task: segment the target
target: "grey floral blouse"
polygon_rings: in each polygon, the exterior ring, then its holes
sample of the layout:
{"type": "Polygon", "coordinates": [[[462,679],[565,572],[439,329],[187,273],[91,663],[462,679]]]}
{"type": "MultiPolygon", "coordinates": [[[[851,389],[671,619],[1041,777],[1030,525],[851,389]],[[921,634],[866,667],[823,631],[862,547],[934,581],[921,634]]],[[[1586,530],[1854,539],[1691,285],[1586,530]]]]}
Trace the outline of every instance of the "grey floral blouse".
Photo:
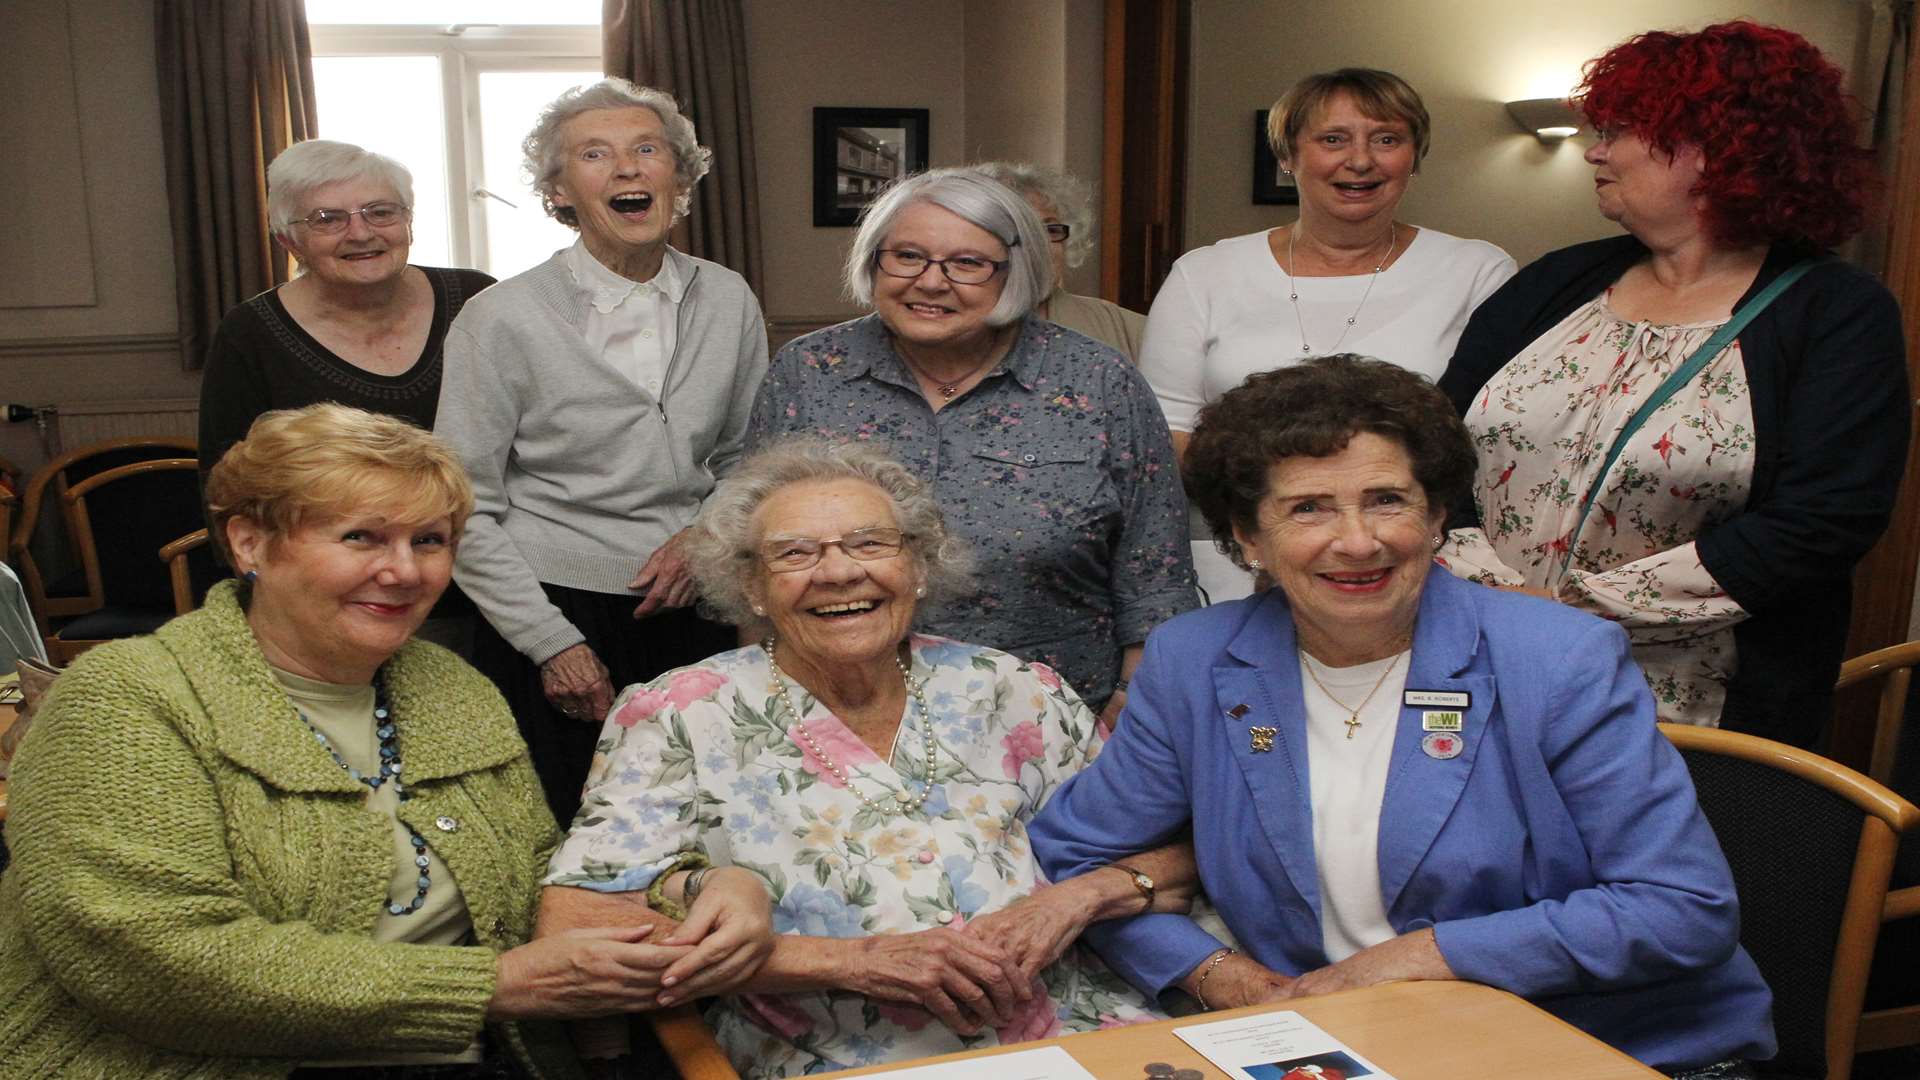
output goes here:
{"type": "Polygon", "coordinates": [[[1002,650],[1056,668],[1090,703],[1102,703],[1113,693],[1122,647],[1139,642],[1161,621],[1197,606],[1183,496],[1164,418],[1148,384],[1118,351],[1043,320],[1027,319],[1003,363],[971,390],[935,412],[925,400],[878,317],[872,315],[797,338],[779,351],[759,392],[750,426],[750,446],[795,433],[879,443],[932,486],[951,529],[971,544],[976,560],[975,593],[921,610],[917,625],[929,632],[1002,650]]]}

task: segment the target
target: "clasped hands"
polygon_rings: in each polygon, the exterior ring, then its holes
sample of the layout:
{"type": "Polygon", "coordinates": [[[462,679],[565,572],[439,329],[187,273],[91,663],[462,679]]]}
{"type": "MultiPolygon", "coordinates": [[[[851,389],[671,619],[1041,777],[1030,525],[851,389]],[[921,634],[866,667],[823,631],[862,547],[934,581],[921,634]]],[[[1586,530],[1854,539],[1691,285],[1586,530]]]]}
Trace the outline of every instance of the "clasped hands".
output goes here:
{"type": "Polygon", "coordinates": [[[1456,979],[1439,950],[1431,927],[1401,935],[1362,950],[1338,962],[1295,977],[1279,973],[1238,952],[1228,956],[1213,967],[1211,953],[1179,985],[1213,1011],[1332,993],[1395,981],[1456,979]]]}

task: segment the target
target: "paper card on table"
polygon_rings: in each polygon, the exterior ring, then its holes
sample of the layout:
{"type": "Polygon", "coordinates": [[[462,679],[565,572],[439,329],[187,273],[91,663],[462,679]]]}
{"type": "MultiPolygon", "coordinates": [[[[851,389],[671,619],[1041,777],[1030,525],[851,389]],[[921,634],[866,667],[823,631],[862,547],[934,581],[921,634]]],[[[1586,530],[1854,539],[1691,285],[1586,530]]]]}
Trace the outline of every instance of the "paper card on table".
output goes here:
{"type": "Polygon", "coordinates": [[[909,1080],[1097,1080],[1062,1048],[1055,1046],[939,1064],[907,1067],[871,1075],[877,1079],[909,1080]]]}
{"type": "Polygon", "coordinates": [[[1394,1078],[1296,1012],[1282,1011],[1173,1029],[1177,1036],[1235,1080],[1390,1080],[1394,1078]]]}

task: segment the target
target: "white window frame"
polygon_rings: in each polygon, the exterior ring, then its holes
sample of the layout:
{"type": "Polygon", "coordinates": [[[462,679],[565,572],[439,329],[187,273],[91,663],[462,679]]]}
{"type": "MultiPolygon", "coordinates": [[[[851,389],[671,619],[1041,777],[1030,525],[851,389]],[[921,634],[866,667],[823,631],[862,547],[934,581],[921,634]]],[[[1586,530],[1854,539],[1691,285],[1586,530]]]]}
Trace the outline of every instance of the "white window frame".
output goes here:
{"type": "Polygon", "coordinates": [[[398,25],[316,25],[309,28],[314,56],[436,56],[440,62],[449,194],[449,257],[454,266],[480,267],[480,255],[488,251],[485,205],[489,192],[510,202],[535,198],[517,178],[507,191],[496,177],[490,190],[475,181],[482,173],[478,79],[483,72],[576,70],[593,77],[602,73],[601,30],[598,26],[487,26],[458,24],[450,26],[398,25]]]}

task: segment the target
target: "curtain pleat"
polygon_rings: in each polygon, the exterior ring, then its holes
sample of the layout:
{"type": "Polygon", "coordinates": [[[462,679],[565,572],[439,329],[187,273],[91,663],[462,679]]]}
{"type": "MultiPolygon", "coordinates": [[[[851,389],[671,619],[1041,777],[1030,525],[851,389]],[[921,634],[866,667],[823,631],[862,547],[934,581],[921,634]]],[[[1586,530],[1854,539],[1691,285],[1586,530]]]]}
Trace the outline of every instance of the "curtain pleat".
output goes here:
{"type": "Polygon", "coordinates": [[[672,93],[695,124],[702,144],[714,150],[712,168],[695,191],[691,213],[676,229],[675,239],[688,253],[720,263],[743,275],[757,294],[762,290],[763,272],[743,10],[739,0],[603,0],[604,65],[606,72],[672,93]]]}
{"type": "Polygon", "coordinates": [[[228,308],[288,278],[289,262],[271,240],[266,213],[266,166],[281,150],[317,132],[311,47],[302,0],[155,0],[155,34],[162,131],[171,214],[181,357],[186,370],[200,369],[212,335],[228,308]]]}

